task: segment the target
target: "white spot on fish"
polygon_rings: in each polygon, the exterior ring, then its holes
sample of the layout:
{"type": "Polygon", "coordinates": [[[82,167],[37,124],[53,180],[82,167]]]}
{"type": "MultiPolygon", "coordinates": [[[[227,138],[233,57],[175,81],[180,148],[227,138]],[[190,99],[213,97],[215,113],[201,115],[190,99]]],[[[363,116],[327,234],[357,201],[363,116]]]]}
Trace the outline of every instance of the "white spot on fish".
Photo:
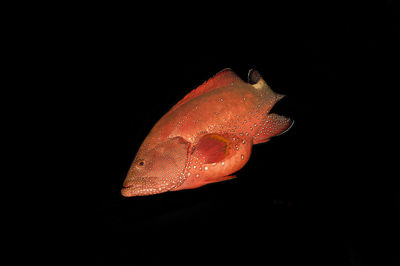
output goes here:
{"type": "Polygon", "coordinates": [[[203,168],[206,170],[208,170],[208,167],[206,166],[203,168]]]}
{"type": "Polygon", "coordinates": [[[224,165],[226,163],[222,162],[221,165],[224,165]]]}
{"type": "Polygon", "coordinates": [[[242,153],[241,158],[243,161],[244,159],[244,155],[242,153]]]}

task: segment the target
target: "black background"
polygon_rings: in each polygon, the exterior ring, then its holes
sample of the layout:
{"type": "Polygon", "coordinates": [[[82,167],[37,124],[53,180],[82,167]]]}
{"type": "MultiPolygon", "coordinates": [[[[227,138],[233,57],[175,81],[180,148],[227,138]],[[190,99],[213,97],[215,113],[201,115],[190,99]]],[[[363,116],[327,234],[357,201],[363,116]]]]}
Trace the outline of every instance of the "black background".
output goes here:
{"type": "Polygon", "coordinates": [[[77,19],[74,15],[57,28],[58,37],[52,40],[53,62],[63,65],[54,77],[61,86],[56,97],[64,102],[66,124],[61,127],[69,137],[60,139],[70,157],[61,163],[68,174],[67,180],[74,189],[58,196],[65,199],[70,210],[64,217],[68,224],[53,231],[57,239],[68,243],[64,256],[77,261],[84,258],[94,264],[119,265],[214,263],[234,263],[284,265],[388,265],[400,262],[394,242],[395,216],[399,205],[395,187],[390,184],[394,178],[381,163],[383,140],[379,134],[392,131],[394,122],[384,120],[391,110],[382,107],[382,103],[394,97],[395,77],[398,72],[397,48],[399,44],[398,26],[395,22],[398,6],[392,1],[348,5],[324,4],[265,6],[247,3],[217,9],[213,6],[191,7],[133,7],[108,10],[104,7],[87,9],[79,15],[79,23],[69,24],[77,19]],[[245,80],[250,67],[257,69],[276,92],[287,95],[272,111],[294,118],[296,122],[291,130],[267,143],[254,146],[250,161],[237,174],[237,179],[188,190],[143,197],[125,198],[120,195],[121,185],[138,148],[152,127],[163,114],[190,91],[227,66],[245,80]]]}

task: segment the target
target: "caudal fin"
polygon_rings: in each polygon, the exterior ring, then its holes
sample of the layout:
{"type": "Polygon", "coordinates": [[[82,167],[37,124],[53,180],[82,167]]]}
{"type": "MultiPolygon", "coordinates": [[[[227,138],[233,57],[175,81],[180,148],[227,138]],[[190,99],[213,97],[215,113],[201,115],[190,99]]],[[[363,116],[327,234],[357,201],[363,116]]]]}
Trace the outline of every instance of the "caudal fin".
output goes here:
{"type": "Polygon", "coordinates": [[[253,144],[257,144],[262,143],[269,141],[271,137],[276,136],[278,136],[286,132],[293,126],[294,122],[295,121],[291,119],[284,116],[279,115],[272,113],[268,115],[265,118],[259,128],[259,131],[254,135],[253,140],[253,144]]]}

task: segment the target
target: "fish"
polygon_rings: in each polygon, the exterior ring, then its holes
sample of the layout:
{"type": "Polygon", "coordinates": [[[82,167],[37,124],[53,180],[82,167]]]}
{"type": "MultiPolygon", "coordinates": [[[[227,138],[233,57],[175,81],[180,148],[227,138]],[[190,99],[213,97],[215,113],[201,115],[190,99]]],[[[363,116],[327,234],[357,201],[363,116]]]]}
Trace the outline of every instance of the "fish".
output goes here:
{"type": "Polygon", "coordinates": [[[285,96],[273,91],[256,69],[249,69],[247,81],[242,80],[230,67],[222,70],[198,87],[189,93],[169,110],[153,127],[141,145],[130,167],[122,186],[121,193],[124,197],[142,196],[174,191],[197,188],[208,184],[232,179],[236,177],[234,173],[241,169],[249,160],[253,145],[268,142],[272,137],[280,135],[287,131],[292,127],[295,120],[270,112],[273,106],[285,96]]]}

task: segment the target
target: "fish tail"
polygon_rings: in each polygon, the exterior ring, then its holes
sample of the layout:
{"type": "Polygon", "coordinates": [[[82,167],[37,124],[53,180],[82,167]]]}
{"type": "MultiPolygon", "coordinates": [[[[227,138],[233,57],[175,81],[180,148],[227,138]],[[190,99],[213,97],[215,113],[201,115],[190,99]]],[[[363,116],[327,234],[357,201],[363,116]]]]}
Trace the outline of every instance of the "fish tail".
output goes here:
{"type": "Polygon", "coordinates": [[[250,69],[248,75],[248,83],[253,86],[256,90],[257,91],[262,94],[264,98],[270,99],[273,98],[273,102],[272,105],[274,104],[284,97],[286,95],[275,93],[262,77],[260,73],[256,70],[252,69],[250,69]]]}

